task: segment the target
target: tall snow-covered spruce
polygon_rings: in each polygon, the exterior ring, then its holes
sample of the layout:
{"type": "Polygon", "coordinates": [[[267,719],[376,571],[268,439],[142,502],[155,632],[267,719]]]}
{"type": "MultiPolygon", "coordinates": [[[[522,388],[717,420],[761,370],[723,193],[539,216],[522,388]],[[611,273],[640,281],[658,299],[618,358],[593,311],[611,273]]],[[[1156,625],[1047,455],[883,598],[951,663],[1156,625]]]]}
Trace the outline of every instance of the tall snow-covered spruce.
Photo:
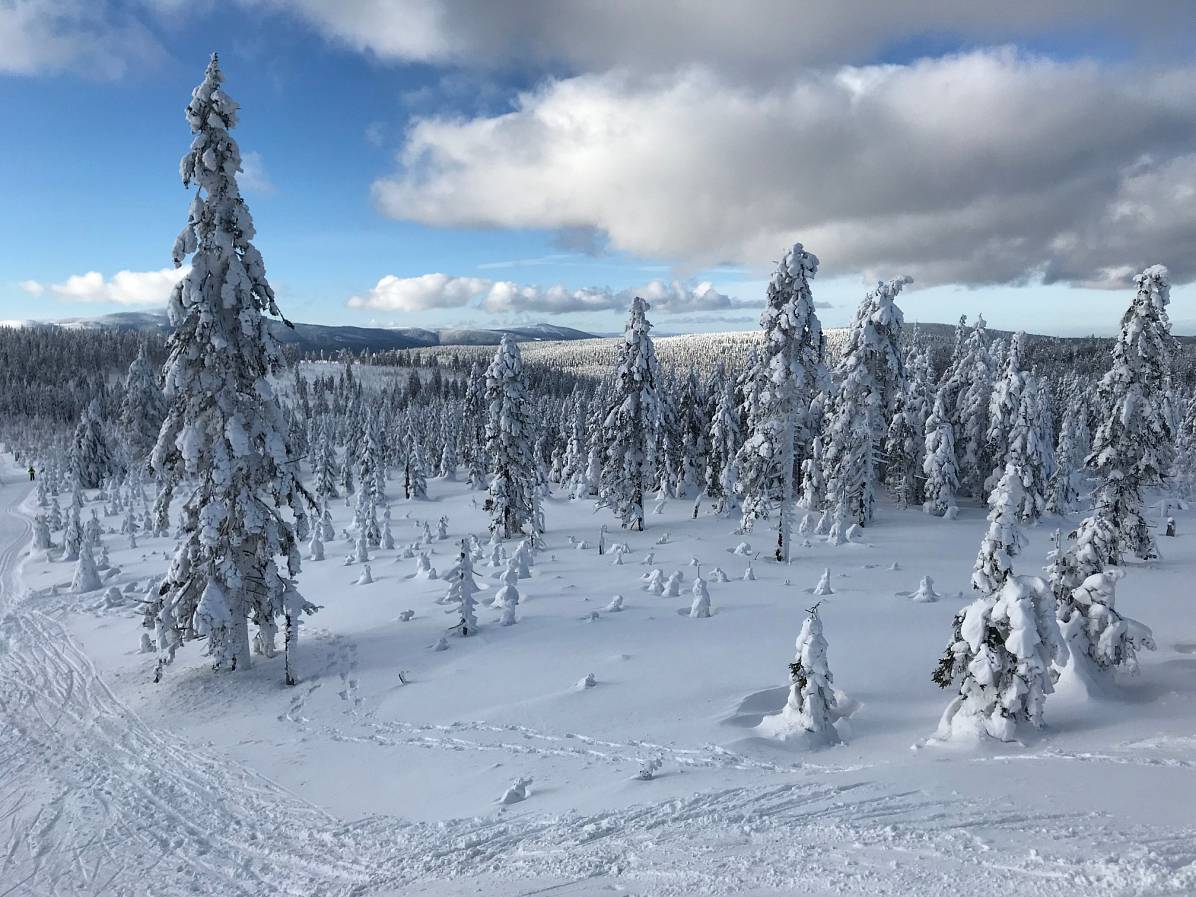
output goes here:
{"type": "Polygon", "coordinates": [[[1177,423],[1171,401],[1171,357],[1175,348],[1167,313],[1170,291],[1167,268],[1156,264],[1134,278],[1138,288],[1135,298],[1122,318],[1120,333],[1114,346],[1111,369],[1102,378],[1098,391],[1107,413],[1093,436],[1092,450],[1086,461],[1087,468],[1097,481],[1092,514],[1081,524],[1078,542],[1098,543],[1096,563],[1082,570],[1085,577],[1105,567],[1119,565],[1126,550],[1145,560],[1157,556],[1156,544],[1143,513],[1143,488],[1159,484],[1170,473],[1174,458],[1177,423]],[[1095,533],[1108,533],[1108,539],[1091,538],[1095,533]]]}
{"type": "Polygon", "coordinates": [[[816,312],[809,282],[818,269],[818,258],[798,244],[785,254],[769,282],[766,308],[761,319],[763,338],[752,368],[747,372],[745,388],[746,439],[736,457],[739,493],[742,497],[744,529],[750,529],[755,521],[777,511],[776,559],[789,562],[792,529],[795,512],[796,473],[814,436],[809,406],[819,390],[826,387],[825,340],[816,312]]]}
{"type": "Polygon", "coordinates": [[[657,394],[660,373],[650,335],[651,325],[647,319],[648,302],[637,296],[632,302],[619,355],[615,398],[603,423],[604,449],[599,502],[613,509],[626,529],[642,530],[644,526],[644,496],[655,480],[654,455],[662,413],[657,394]]]}
{"type": "Polygon", "coordinates": [[[272,657],[278,618],[285,620],[286,682],[294,685],[293,655],[301,615],[316,609],[297,592],[295,579],[300,567],[299,539],[306,537],[308,495],[296,478],[297,467],[286,443],[286,421],[268,378],[284,369],[282,349],[268,327],[268,314],[280,317],[259,251],[253,246],[254,226],[235,179],[242,159],[229,130],[237,124],[237,105],[222,89],[223,76],[214,53],[201,84],[194,90],[185,115],[195,137],[179,166],[184,186],[197,186],[186,225],[175,242],[173,260],[177,268],[191,255],[191,271],[174,287],[168,307],[172,330],[163,384],[169,408],[151,459],[152,470],[171,487],[186,481],[191,490],[182,507],[178,549],[145,622],[155,630],[159,657],[156,679],[182,643],[204,636],[215,669],[242,670],[250,664],[249,622],[256,624],[261,652],[272,657]],[[286,558],[281,572],[275,559],[286,558]]]}
{"type": "Polygon", "coordinates": [[[138,354],[128,368],[121,410],[121,421],[125,442],[128,448],[130,466],[139,470],[144,466],[156,442],[165,412],[165,403],[146,353],[146,344],[142,342],[138,354]]]}
{"type": "Polygon", "coordinates": [[[531,419],[531,407],[519,346],[508,333],[503,338],[486,373],[486,399],[488,403],[486,434],[486,452],[491,464],[492,474],[486,506],[491,516],[491,530],[504,539],[520,536],[530,528],[532,532],[542,532],[544,528],[538,486],[540,479],[534,454],[534,434],[531,419]]]}

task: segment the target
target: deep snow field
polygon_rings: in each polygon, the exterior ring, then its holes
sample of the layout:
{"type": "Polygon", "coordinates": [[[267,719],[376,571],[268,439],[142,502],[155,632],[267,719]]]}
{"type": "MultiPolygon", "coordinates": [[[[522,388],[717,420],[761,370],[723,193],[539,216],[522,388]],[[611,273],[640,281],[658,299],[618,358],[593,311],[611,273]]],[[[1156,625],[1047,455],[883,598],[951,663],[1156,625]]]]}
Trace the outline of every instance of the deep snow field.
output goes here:
{"type": "MultiPolygon", "coordinates": [[[[30,486],[5,456],[0,509],[0,897],[11,895],[694,895],[1196,895],[1196,512],[1179,512],[1177,539],[1160,538],[1163,560],[1129,566],[1117,607],[1154,628],[1158,650],[1144,655],[1141,674],[1106,701],[1056,693],[1047,701],[1048,728],[1028,743],[949,749],[925,744],[950,698],[929,679],[964,600],[985,511],[968,503],[954,522],[883,504],[858,545],[801,544],[788,568],[771,561],[772,533],[736,536],[732,520],[692,516],[690,501],[670,501],[642,533],[621,533],[608,512],[555,496],[545,502],[548,531],[530,579],[519,581],[518,624],[503,628],[489,605],[498,571],[478,561],[480,632],[432,650],[454,618],[436,603],[447,583],[412,578],[417,562],[391,550],[373,553],[373,585],[354,585],[362,568],[343,565],[352,543],[331,540],[324,562],[304,562],[300,590],[323,609],[302,626],[298,687],[284,687],[281,655],[234,674],[212,674],[197,642],[184,647],[159,684],[152,683],[153,655],[139,653],[139,601],[149,577],[164,573],[172,539],[105,537],[119,588],[134,584],[127,606],[107,607],[103,592],[70,594],[73,565],[29,556],[30,486]],[[836,685],[861,705],[844,728],[845,745],[810,752],[758,736],[753,727],[784,704],[793,643],[824,567],[836,590],[820,606],[836,685]],[[659,597],[641,589],[649,550],[656,567],[685,574],[680,598],[659,597]],[[700,559],[715,611],[710,619],[690,619],[692,556],[700,559]],[[620,567],[595,549],[602,523],[631,548],[620,567]],[[929,573],[943,599],[925,605],[900,598],[929,573]],[[741,581],[747,559],[731,552],[745,538],[759,551],[754,582],[741,581]],[[532,779],[525,801],[504,806],[498,799],[521,776],[532,779]],[[651,757],[662,762],[652,781],[636,775],[651,757]],[[625,596],[621,613],[605,610],[614,594],[625,596]],[[716,565],[731,579],[711,581],[716,565]]],[[[488,539],[480,495],[461,482],[429,480],[430,501],[391,500],[393,532],[400,549],[445,514],[450,538],[434,544],[433,566],[447,572],[465,533],[488,539]]],[[[1018,573],[1039,573],[1053,528],[1076,523],[1048,518],[1028,532],[1030,544],[1015,561],[1018,573]]],[[[343,499],[333,503],[338,533],[352,515],[343,499]]]]}

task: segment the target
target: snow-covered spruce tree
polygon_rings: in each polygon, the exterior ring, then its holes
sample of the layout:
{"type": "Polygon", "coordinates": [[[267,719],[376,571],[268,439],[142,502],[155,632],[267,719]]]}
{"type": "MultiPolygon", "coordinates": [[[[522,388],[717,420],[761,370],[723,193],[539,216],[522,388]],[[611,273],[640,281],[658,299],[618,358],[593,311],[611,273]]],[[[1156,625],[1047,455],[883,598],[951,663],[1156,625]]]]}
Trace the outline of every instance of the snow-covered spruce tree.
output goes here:
{"type": "Polygon", "coordinates": [[[175,243],[173,258],[176,268],[191,254],[191,271],[174,287],[168,307],[172,330],[163,380],[169,408],[150,462],[156,474],[174,484],[187,477],[192,489],[181,509],[180,540],[173,562],[147,615],[157,635],[159,661],[156,679],[184,640],[204,635],[216,669],[245,669],[250,663],[249,621],[256,623],[265,654],[271,654],[279,616],[286,620],[286,682],[294,684],[292,660],[300,615],[317,609],[298,595],[294,579],[300,568],[299,540],[307,534],[305,504],[311,500],[300,484],[284,436],[285,420],[269,379],[283,370],[284,356],[263,312],[280,317],[259,251],[252,245],[253,223],[236,184],[241,154],[228,132],[237,122],[237,104],[224,93],[218,59],[214,53],[201,83],[194,91],[185,115],[195,137],[179,168],[185,185],[197,184],[187,223],[175,243]],[[285,573],[279,572],[274,558],[286,557],[285,573]],[[289,507],[294,523],[282,512],[289,507]]]}
{"type": "Polygon", "coordinates": [[[473,577],[473,556],[468,539],[463,539],[460,544],[460,549],[457,563],[444,578],[449,581],[449,589],[439,603],[454,605],[445,612],[458,614],[458,623],[451,627],[452,631],[464,637],[471,635],[477,630],[476,607],[479,587],[473,577]]]}
{"type": "MultiPolygon", "coordinates": [[[[1188,499],[1196,498],[1196,395],[1190,401],[1180,426],[1176,442],[1176,454],[1172,474],[1172,478],[1178,493],[1188,499]]],[[[1066,429],[1067,422],[1065,417],[1064,429],[1066,429]]]]}
{"type": "Polygon", "coordinates": [[[923,491],[925,501],[923,505],[925,512],[939,516],[946,515],[954,504],[958,485],[958,476],[955,457],[954,432],[944,405],[943,389],[941,387],[935,401],[934,408],[925,425],[925,446],[923,468],[925,479],[923,491]]]}
{"type": "Polygon", "coordinates": [[[115,471],[111,449],[103,430],[99,400],[93,400],[83,411],[72,438],[70,448],[70,461],[78,486],[87,489],[97,488],[115,471]]]}
{"type": "Polygon", "coordinates": [[[1070,654],[1061,675],[1074,676],[1088,689],[1108,681],[1111,671],[1115,670],[1132,675],[1138,672],[1138,655],[1141,650],[1155,650],[1155,645],[1151,629],[1134,619],[1121,615],[1116,608],[1116,584],[1124,575],[1124,569],[1111,567],[1086,577],[1071,593],[1069,602],[1060,616],[1060,629],[1070,654]]]}
{"type": "Polygon", "coordinates": [[[986,485],[991,490],[1004,472],[1009,450],[1009,436],[1019,409],[1027,375],[1023,368],[1024,332],[1017,332],[1011,339],[1005,361],[1004,370],[994,383],[989,405],[989,426],[987,436],[987,452],[994,464],[986,485]]]}
{"type": "Polygon", "coordinates": [[[1036,376],[1028,374],[1024,379],[1018,407],[1008,432],[1007,461],[1015,466],[1021,478],[1023,488],[1019,516],[1023,522],[1036,522],[1045,511],[1049,446],[1043,443],[1044,424],[1043,420],[1042,385],[1036,376]]]}
{"type": "Polygon", "coordinates": [[[586,406],[584,397],[576,390],[566,419],[567,438],[562,463],[561,482],[569,487],[570,496],[577,484],[583,478],[586,461],[586,439],[585,434],[586,406]]]}
{"type": "Polygon", "coordinates": [[[313,460],[313,476],[315,483],[315,493],[321,501],[338,497],[337,484],[338,467],[335,448],[327,424],[321,424],[315,446],[315,454],[313,460]]]}
{"type": "Polygon", "coordinates": [[[830,402],[824,421],[823,443],[825,478],[829,505],[838,523],[851,520],[864,526],[871,521],[875,502],[876,465],[881,443],[888,427],[887,418],[892,414],[904,385],[904,365],[898,353],[902,317],[893,300],[910,278],[902,277],[881,284],[867,294],[859,309],[835,376],[838,386],[830,402]]]}
{"type": "Polygon", "coordinates": [[[1022,475],[1012,460],[989,498],[988,528],[981,544],[972,574],[972,587],[983,595],[994,595],[1004,584],[1012,574],[1013,568],[1012,559],[1026,543],[1018,523],[1023,498],[1022,475]]]}
{"type": "Polygon", "coordinates": [[[1076,483],[1076,462],[1078,455],[1078,442],[1081,437],[1079,419],[1086,415],[1086,408],[1069,405],[1065,411],[1060,429],[1058,444],[1055,451],[1056,465],[1055,472],[1048,482],[1045,508],[1047,512],[1060,515],[1068,514],[1078,501],[1079,495],[1076,483]]]}
{"type": "Polygon", "coordinates": [[[409,415],[406,420],[403,440],[404,444],[403,465],[404,496],[408,499],[414,499],[423,500],[427,498],[427,485],[422,453],[417,435],[411,419],[409,415]]]}
{"type": "Polygon", "coordinates": [[[485,489],[487,484],[486,433],[487,407],[485,373],[476,361],[472,366],[468,377],[464,399],[462,440],[461,445],[462,460],[467,468],[469,485],[474,489],[485,489]]]}
{"type": "Polygon", "coordinates": [[[128,448],[131,465],[139,469],[144,466],[156,442],[165,412],[165,400],[157,383],[155,373],[146,355],[146,344],[142,341],[138,354],[129,366],[125,380],[121,411],[121,422],[124,439],[128,448]]]}
{"type": "Polygon", "coordinates": [[[965,345],[964,357],[960,364],[959,376],[964,385],[958,395],[954,420],[955,426],[957,464],[962,492],[983,501],[987,494],[985,486],[990,466],[987,459],[988,411],[991,399],[993,378],[989,348],[986,344],[985,320],[980,316],[965,345]]]}
{"type": "Polygon", "coordinates": [[[740,444],[740,436],[738,415],[735,408],[734,385],[732,381],[728,381],[720,397],[711,421],[708,439],[709,448],[705,479],[705,494],[714,500],[714,513],[721,515],[729,513],[734,506],[736,476],[735,458],[740,444]]]}
{"type": "Polygon", "coordinates": [[[810,422],[810,405],[816,393],[826,385],[825,340],[815,310],[809,281],[817,271],[818,259],[797,243],[781,260],[768,285],[766,308],[761,319],[763,337],[755,364],[745,375],[750,385],[745,391],[746,438],[737,455],[738,489],[743,505],[743,528],[749,531],[755,521],[777,510],[777,559],[788,563],[796,496],[795,477],[814,434],[810,422]]]}
{"type": "Polygon", "coordinates": [[[94,591],[102,588],[102,583],[93,554],[91,544],[85,539],[79,550],[78,558],[72,582],[72,590],[81,593],[94,591]]]}
{"type": "Polygon", "coordinates": [[[1055,601],[1046,583],[1038,577],[1009,575],[998,592],[977,599],[956,617],[953,639],[932,678],[944,689],[958,681],[960,691],[947,707],[937,729],[936,739],[969,741],[987,735],[1005,742],[1015,740],[1020,726],[1042,727],[1045,698],[1053,690],[1050,666],[1062,648],[1054,611],[1055,601]]]}
{"type": "Polygon", "coordinates": [[[616,369],[617,390],[603,422],[604,459],[599,494],[599,504],[612,508],[624,528],[643,531],[644,526],[644,495],[655,479],[654,452],[661,421],[661,409],[657,392],[660,373],[650,335],[651,325],[646,316],[649,304],[637,295],[631,304],[616,369]]]}
{"type": "Polygon", "coordinates": [[[488,404],[486,452],[493,469],[486,506],[491,516],[491,530],[504,539],[518,537],[530,527],[533,532],[543,531],[536,461],[533,452],[533,428],[531,422],[531,408],[520,350],[512,335],[506,334],[486,372],[486,397],[488,404]]]}
{"type": "Polygon", "coordinates": [[[1121,329],[1113,350],[1112,368],[1101,379],[1098,394],[1108,412],[1093,436],[1093,446],[1085,464],[1097,483],[1092,514],[1081,524],[1080,533],[1087,529],[1105,530],[1114,537],[1098,549],[1100,568],[1084,571],[1089,575],[1104,567],[1119,565],[1126,550],[1145,560],[1157,556],[1155,542],[1143,513],[1142,489],[1158,484],[1172,470],[1176,424],[1171,399],[1171,356],[1175,348],[1166,309],[1170,299],[1167,268],[1155,265],[1134,278],[1139,290],[1122,319],[1121,329]]]}
{"type": "Polygon", "coordinates": [[[932,395],[929,359],[927,353],[920,345],[916,333],[905,363],[906,383],[897,400],[897,405],[888,429],[885,442],[885,480],[892,491],[900,507],[916,506],[921,503],[925,438],[925,422],[931,410],[932,395]]]}
{"type": "Polygon", "coordinates": [[[842,740],[833,724],[844,715],[833,687],[833,677],[827,659],[827,644],[817,606],[811,608],[795,642],[795,660],[789,664],[790,687],[787,702],[780,714],[763,719],[760,730],[767,734],[782,738],[802,737],[815,746],[837,744],[842,740]]]}
{"type": "Polygon", "coordinates": [[[456,479],[457,457],[457,432],[455,427],[448,427],[445,432],[445,436],[441,450],[437,468],[437,475],[440,479],[451,481],[456,479]]]}

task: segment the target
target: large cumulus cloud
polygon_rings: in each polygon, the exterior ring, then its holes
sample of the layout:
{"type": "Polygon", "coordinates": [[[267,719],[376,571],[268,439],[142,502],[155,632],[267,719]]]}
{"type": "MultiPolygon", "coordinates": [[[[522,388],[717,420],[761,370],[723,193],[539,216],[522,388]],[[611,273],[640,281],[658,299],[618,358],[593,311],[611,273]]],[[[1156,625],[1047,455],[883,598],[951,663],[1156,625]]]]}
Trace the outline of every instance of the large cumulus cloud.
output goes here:
{"type": "Polygon", "coordinates": [[[467,119],[430,117],[414,122],[399,155],[397,171],[374,184],[375,203],[387,215],[436,225],[599,230],[615,249],[698,267],[727,261],[763,266],[795,238],[809,244],[835,273],[907,271],[922,283],[992,284],[1037,278],[1112,284],[1125,269],[1164,259],[1180,281],[1192,278],[1196,206],[1187,200],[1196,186],[1196,103],[1193,68],[1117,68],[1086,61],[1061,62],[997,48],[897,65],[805,72],[767,90],[735,83],[704,67],[644,78],[613,71],[555,80],[522,95],[508,114],[467,119]]]}

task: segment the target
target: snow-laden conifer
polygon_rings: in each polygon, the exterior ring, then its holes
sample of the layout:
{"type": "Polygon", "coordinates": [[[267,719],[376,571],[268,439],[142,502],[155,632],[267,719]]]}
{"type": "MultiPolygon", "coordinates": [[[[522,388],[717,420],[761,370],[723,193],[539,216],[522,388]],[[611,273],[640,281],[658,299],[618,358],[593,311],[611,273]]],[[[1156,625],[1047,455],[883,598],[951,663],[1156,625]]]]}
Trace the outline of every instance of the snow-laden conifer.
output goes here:
{"type": "Polygon", "coordinates": [[[439,603],[453,605],[445,612],[458,615],[459,620],[451,629],[457,634],[464,636],[472,635],[477,630],[476,609],[477,600],[475,596],[480,590],[473,576],[473,559],[468,540],[462,538],[457,563],[444,577],[449,583],[449,588],[439,603]]]}
{"type": "Polygon", "coordinates": [[[741,440],[738,415],[735,408],[734,383],[728,381],[718,400],[708,434],[708,450],[705,480],[705,494],[714,500],[714,512],[721,515],[729,513],[735,504],[735,485],[737,477],[735,459],[741,440]]]}
{"type": "Polygon", "coordinates": [[[144,466],[156,442],[162,421],[165,415],[165,399],[158,385],[156,376],[146,354],[146,343],[142,342],[137,355],[129,366],[125,380],[121,411],[122,434],[128,448],[131,465],[139,468],[144,466]]]}
{"type": "Polygon", "coordinates": [[[1085,463],[1097,483],[1091,516],[1080,527],[1112,534],[1112,539],[1091,539],[1101,566],[1085,570],[1087,575],[1120,563],[1127,550],[1143,560],[1157,556],[1154,538],[1143,513],[1142,489],[1158,484],[1172,469],[1176,424],[1171,399],[1171,356],[1175,348],[1167,312],[1170,295],[1167,269],[1156,264],[1136,276],[1137,294],[1123,317],[1114,349],[1111,369],[1102,378],[1098,392],[1107,414],[1093,436],[1092,450],[1085,463]]]}
{"type": "Polygon", "coordinates": [[[99,488],[103,482],[113,474],[115,468],[111,448],[105,434],[98,400],[93,400],[82,412],[70,444],[70,461],[78,486],[85,489],[99,488]]]}
{"type": "Polygon", "coordinates": [[[623,528],[642,530],[644,526],[644,495],[655,479],[654,451],[661,424],[662,411],[657,394],[660,373],[650,333],[651,325],[646,316],[649,304],[639,296],[632,301],[616,368],[616,393],[604,419],[602,429],[605,446],[599,498],[601,504],[611,508],[619,518],[623,528]]]}
{"type": "Polygon", "coordinates": [[[1025,539],[1018,524],[1019,515],[1023,499],[1022,476],[1015,463],[1011,461],[989,498],[988,528],[983,539],[973,568],[972,587],[983,595],[996,594],[1013,572],[1012,558],[1024,547],[1025,539]]]}
{"type": "Polygon", "coordinates": [[[998,592],[977,599],[956,617],[954,637],[933,677],[935,682],[944,688],[958,682],[960,690],[942,715],[935,738],[945,741],[970,741],[985,736],[1013,742],[1022,726],[1041,727],[1046,696],[1054,690],[1050,668],[1061,646],[1054,610],[1054,599],[1046,583],[1038,577],[1009,576],[998,592]]]}
{"type": "Polygon", "coordinates": [[[826,385],[825,340],[815,310],[809,281],[817,272],[818,258],[796,243],[780,262],[769,283],[766,308],[761,319],[763,337],[754,367],[745,375],[751,387],[745,390],[746,438],[737,455],[738,485],[743,505],[745,530],[775,510],[777,515],[776,558],[788,562],[791,554],[791,537],[796,497],[795,478],[814,435],[809,410],[815,394],[826,385]]]}
{"type": "Polygon", "coordinates": [[[543,522],[538,487],[537,464],[533,451],[534,430],[531,419],[532,412],[520,350],[512,336],[508,333],[503,338],[486,373],[486,397],[488,404],[486,451],[492,470],[487,506],[491,517],[491,529],[503,538],[513,538],[527,531],[543,532],[543,522]]]}
{"type": "Polygon", "coordinates": [[[934,408],[925,425],[925,446],[923,470],[925,476],[924,489],[924,508],[926,512],[939,516],[946,515],[954,503],[959,484],[955,453],[954,431],[945,407],[943,390],[941,388],[935,400],[934,408]]]}
{"type": "Polygon", "coordinates": [[[296,479],[296,470],[284,436],[285,422],[269,378],[282,372],[285,360],[265,313],[280,317],[259,251],[253,246],[254,227],[235,180],[241,166],[240,151],[228,132],[237,122],[237,104],[224,92],[217,58],[214,53],[202,83],[195,89],[185,115],[195,137],[179,168],[185,186],[197,185],[186,224],[175,243],[173,257],[176,267],[191,255],[191,271],[174,287],[167,310],[173,328],[163,380],[169,410],[150,461],[155,472],[172,484],[186,478],[191,490],[181,509],[180,543],[151,613],[157,633],[160,672],[184,639],[206,634],[206,647],[217,669],[246,668],[250,661],[249,620],[253,620],[271,651],[277,618],[287,618],[287,682],[294,682],[290,659],[299,614],[316,610],[298,596],[294,578],[300,569],[299,539],[306,535],[306,493],[296,479]],[[275,566],[278,555],[286,559],[285,572],[275,566]]]}
{"type": "Polygon", "coordinates": [[[800,738],[809,742],[813,747],[840,743],[841,737],[833,724],[845,715],[846,706],[841,706],[840,697],[833,687],[833,678],[827,658],[828,645],[824,635],[820,616],[816,605],[809,610],[795,643],[795,660],[789,664],[789,695],[784,709],[777,715],[764,718],[760,726],[763,733],[784,739],[800,738]]]}

